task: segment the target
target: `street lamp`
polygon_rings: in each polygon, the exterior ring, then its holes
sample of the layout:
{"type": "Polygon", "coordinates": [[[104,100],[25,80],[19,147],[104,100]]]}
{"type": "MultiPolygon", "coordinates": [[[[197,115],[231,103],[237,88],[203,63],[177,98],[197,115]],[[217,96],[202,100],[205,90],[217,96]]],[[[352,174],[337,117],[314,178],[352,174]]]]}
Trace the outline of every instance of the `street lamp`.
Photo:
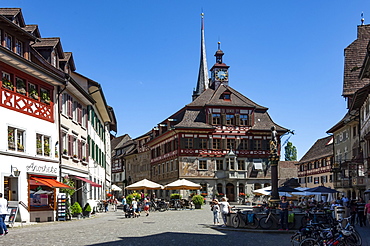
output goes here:
{"type": "Polygon", "coordinates": [[[277,134],[275,126],[272,126],[271,129],[270,151],[269,159],[271,168],[271,184],[272,188],[271,195],[269,202],[270,202],[270,207],[274,207],[275,209],[280,201],[278,190],[278,170],[277,168],[280,157],[278,153],[278,145],[277,134]]]}
{"type": "Polygon", "coordinates": [[[20,173],[20,172],[15,166],[14,168],[11,164],[11,172],[10,177],[19,177],[20,173]]]}

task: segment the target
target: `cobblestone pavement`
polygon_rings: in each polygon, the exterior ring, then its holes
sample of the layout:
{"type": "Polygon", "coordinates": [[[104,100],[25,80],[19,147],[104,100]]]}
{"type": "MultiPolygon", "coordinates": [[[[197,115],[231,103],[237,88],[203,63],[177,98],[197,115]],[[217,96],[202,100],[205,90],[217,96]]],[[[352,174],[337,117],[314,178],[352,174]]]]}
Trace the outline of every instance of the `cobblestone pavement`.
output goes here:
{"type": "MultiPolygon", "coordinates": [[[[290,245],[289,240],[292,234],[288,233],[259,233],[242,231],[238,231],[231,229],[224,230],[212,229],[212,213],[206,205],[202,210],[188,210],[157,212],[152,213],[147,218],[142,212],[142,216],[138,218],[125,218],[121,211],[98,214],[92,218],[62,222],[50,222],[9,229],[9,234],[0,238],[0,245],[123,245],[127,246],[136,245],[185,245],[189,246],[196,245],[210,245],[210,244],[227,246],[228,245],[290,245]]],[[[363,228],[365,233],[370,231],[370,228],[363,228]]]]}

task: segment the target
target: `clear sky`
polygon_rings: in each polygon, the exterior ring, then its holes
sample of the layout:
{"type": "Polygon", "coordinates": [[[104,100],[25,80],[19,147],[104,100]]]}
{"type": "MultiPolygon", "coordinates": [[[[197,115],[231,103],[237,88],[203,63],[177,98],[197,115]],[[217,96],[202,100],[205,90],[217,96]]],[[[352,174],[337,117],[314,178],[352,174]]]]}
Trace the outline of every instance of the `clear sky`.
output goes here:
{"type": "Polygon", "coordinates": [[[118,124],[118,136],[127,133],[133,138],[140,136],[191,101],[192,91],[197,82],[200,54],[200,12],[205,12],[205,36],[209,69],[215,62],[214,54],[217,49],[217,42],[221,40],[221,49],[225,52],[224,61],[229,67],[229,85],[260,105],[268,107],[272,119],[278,124],[296,132],[289,140],[297,147],[299,160],[317,139],[327,136],[326,132],[346,114],[346,102],[342,96],[344,49],[356,39],[357,29],[363,11],[366,24],[370,23],[370,5],[366,1],[348,0],[251,1],[243,0],[220,1],[190,0],[185,1],[167,0],[117,0],[103,1],[67,0],[61,1],[39,0],[14,0],[1,3],[1,7],[21,7],[27,24],[38,24],[42,37],[60,37],[64,51],[73,52],[78,72],[102,84],[107,103],[114,108],[118,124]]]}

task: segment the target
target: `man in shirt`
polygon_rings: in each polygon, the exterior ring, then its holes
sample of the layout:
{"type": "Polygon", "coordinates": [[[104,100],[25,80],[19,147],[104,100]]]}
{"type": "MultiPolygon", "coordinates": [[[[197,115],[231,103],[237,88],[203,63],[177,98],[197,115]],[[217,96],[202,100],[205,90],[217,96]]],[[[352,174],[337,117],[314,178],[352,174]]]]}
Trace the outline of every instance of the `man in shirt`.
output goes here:
{"type": "Polygon", "coordinates": [[[360,197],[357,203],[356,204],[356,210],[358,221],[360,225],[360,227],[365,226],[366,224],[366,214],[364,214],[364,211],[366,203],[365,204],[364,200],[360,197]]]}
{"type": "Polygon", "coordinates": [[[5,219],[7,212],[8,204],[7,200],[3,198],[3,194],[1,192],[0,194],[0,236],[5,235],[9,232],[8,231],[6,224],[5,226],[5,219]]]}
{"type": "Polygon", "coordinates": [[[365,206],[364,214],[366,217],[369,224],[370,224],[370,199],[369,199],[367,204],[365,206]]]}

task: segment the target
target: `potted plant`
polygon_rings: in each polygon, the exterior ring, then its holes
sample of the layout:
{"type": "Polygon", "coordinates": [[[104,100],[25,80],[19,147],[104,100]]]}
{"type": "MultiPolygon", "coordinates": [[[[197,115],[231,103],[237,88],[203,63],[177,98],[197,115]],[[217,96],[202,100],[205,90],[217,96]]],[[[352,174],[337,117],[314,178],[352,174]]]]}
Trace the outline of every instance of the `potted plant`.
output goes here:
{"type": "Polygon", "coordinates": [[[29,93],[30,97],[31,97],[36,100],[38,100],[39,96],[38,97],[38,93],[35,88],[31,88],[33,89],[30,89],[29,93]]]}
{"type": "Polygon", "coordinates": [[[87,203],[84,208],[83,213],[84,216],[89,217],[90,217],[92,210],[91,205],[90,207],[89,203],[87,203]]]}
{"type": "Polygon", "coordinates": [[[204,203],[204,197],[200,195],[194,195],[192,198],[192,202],[194,203],[195,207],[195,209],[200,209],[201,207],[204,203]]]}
{"type": "Polygon", "coordinates": [[[177,193],[174,193],[170,195],[170,198],[173,199],[180,199],[183,197],[181,195],[177,193]]]}
{"type": "Polygon", "coordinates": [[[19,78],[16,78],[17,90],[17,92],[23,95],[27,94],[26,93],[25,84],[23,80],[19,78]]]}
{"type": "Polygon", "coordinates": [[[44,90],[41,94],[41,98],[45,103],[49,104],[51,101],[49,94],[45,91],[44,90]]]}
{"type": "Polygon", "coordinates": [[[2,86],[7,89],[12,90],[13,90],[14,86],[12,82],[7,79],[8,78],[3,77],[2,80],[2,86]]]}
{"type": "Polygon", "coordinates": [[[64,149],[63,151],[63,155],[67,155],[68,153],[67,149],[64,149]]]}
{"type": "Polygon", "coordinates": [[[77,202],[75,202],[70,208],[71,213],[73,217],[78,217],[76,218],[80,219],[82,213],[82,209],[79,203],[77,202]]]}

